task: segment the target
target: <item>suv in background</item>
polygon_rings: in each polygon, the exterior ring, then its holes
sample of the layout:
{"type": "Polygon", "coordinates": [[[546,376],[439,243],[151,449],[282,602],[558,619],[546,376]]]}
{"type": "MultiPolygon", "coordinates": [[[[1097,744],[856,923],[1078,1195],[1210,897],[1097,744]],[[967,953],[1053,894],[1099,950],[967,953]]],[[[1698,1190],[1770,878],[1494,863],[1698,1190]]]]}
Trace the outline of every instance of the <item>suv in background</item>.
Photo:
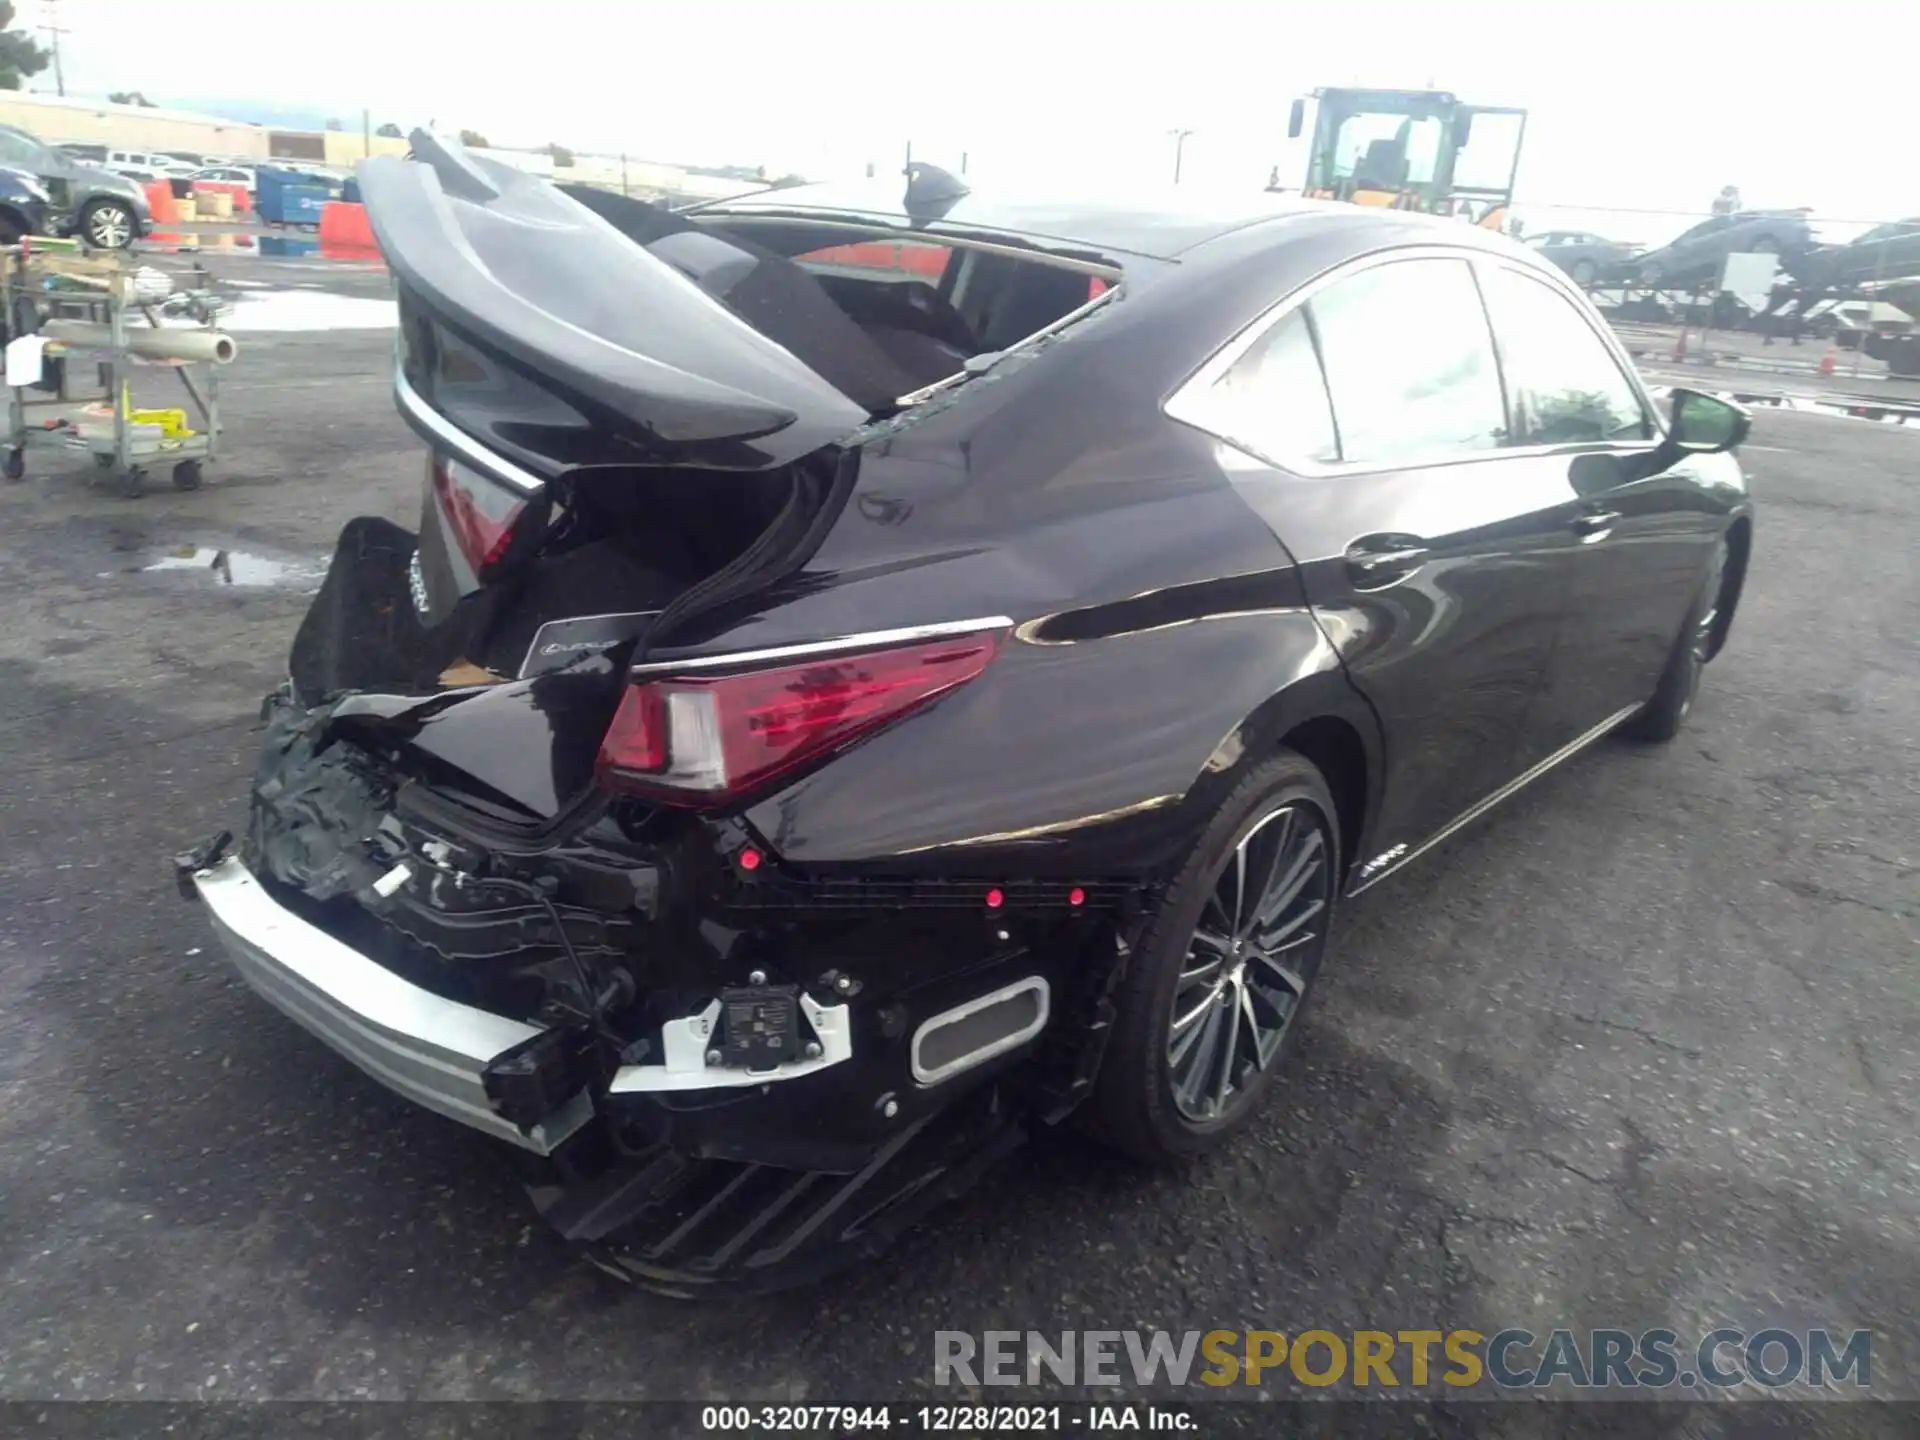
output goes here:
{"type": "Polygon", "coordinates": [[[0,124],[0,166],[32,174],[49,193],[53,210],[53,226],[57,233],[75,235],[94,248],[122,249],[146,233],[151,214],[144,190],[132,179],[75,159],[19,128],[0,124]]]}
{"type": "Polygon", "coordinates": [[[102,164],[107,170],[143,181],[177,178],[189,175],[195,167],[169,154],[118,149],[109,149],[102,164]]]}

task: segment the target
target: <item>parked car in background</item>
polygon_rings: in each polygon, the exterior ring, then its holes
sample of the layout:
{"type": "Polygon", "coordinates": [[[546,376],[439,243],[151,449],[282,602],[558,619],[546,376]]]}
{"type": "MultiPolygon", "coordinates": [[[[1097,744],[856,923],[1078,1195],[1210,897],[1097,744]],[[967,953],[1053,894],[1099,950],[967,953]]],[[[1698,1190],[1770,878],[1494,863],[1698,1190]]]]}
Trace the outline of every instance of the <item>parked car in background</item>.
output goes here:
{"type": "Polygon", "coordinates": [[[104,249],[124,249],[146,232],[151,214],[144,188],[131,179],[98,166],[83,163],[16,127],[0,125],[0,165],[23,171],[37,178],[50,194],[57,233],[77,235],[89,245],[104,249]]]}
{"type": "Polygon", "coordinates": [[[54,226],[54,208],[49,191],[36,175],[17,169],[0,167],[0,244],[12,244],[24,236],[51,234],[54,226]]]}
{"type": "Polygon", "coordinates": [[[195,169],[190,178],[195,181],[205,181],[240,185],[251,191],[257,189],[257,176],[252,168],[233,165],[213,165],[195,169]]]}
{"type": "Polygon", "coordinates": [[[1792,268],[1797,279],[1827,288],[1852,287],[1920,278],[1920,216],[1876,226],[1844,245],[1822,246],[1800,257],[1792,268]]]}
{"type": "Polygon", "coordinates": [[[1734,449],[1749,424],[1736,405],[1681,388],[1663,416],[1606,326],[1567,278],[1510,238],[1426,215],[1252,196],[1235,212],[1141,198],[996,200],[921,165],[901,191],[800,186],[673,212],[604,191],[587,198],[416,132],[415,160],[369,159],[359,181],[399,298],[398,408],[428,449],[418,535],[376,514],[349,521],[272,698],[248,820],[181,855],[177,875],[260,995],[392,1089],[527,1154],[536,1205],[613,1270],[680,1294],[791,1285],[870,1252],[1021,1139],[1073,1116],[1111,1146],[1160,1161],[1218,1149],[1262,1116],[1345,903],[1613,730],[1672,740],[1732,622],[1745,574],[1751,511],[1734,449]],[[937,285],[849,267],[847,246],[907,239],[945,248],[937,285]]]}
{"type": "Polygon", "coordinates": [[[1789,265],[1815,246],[1806,209],[1745,211],[1713,217],[1689,229],[1664,246],[1639,256],[1634,265],[1639,282],[1652,288],[1694,289],[1718,280],[1728,256],[1740,253],[1770,253],[1780,256],[1783,264],[1789,265]]]}
{"type": "Polygon", "coordinates": [[[1630,263],[1644,247],[1613,241],[1589,232],[1559,230],[1526,236],[1525,243],[1583,287],[1628,277],[1630,263]]]}

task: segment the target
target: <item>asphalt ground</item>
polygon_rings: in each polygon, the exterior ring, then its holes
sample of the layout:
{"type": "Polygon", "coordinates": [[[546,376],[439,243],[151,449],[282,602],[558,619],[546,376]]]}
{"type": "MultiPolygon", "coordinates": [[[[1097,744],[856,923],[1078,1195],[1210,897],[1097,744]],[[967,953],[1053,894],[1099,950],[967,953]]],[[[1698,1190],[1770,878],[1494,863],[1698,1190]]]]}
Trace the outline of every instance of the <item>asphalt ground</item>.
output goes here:
{"type": "MultiPolygon", "coordinates": [[[[256,714],[340,524],[359,513],[415,518],[421,457],[388,397],[389,333],[248,334],[225,388],[230,445],[202,492],[117,499],[65,464],[0,493],[0,1272],[0,1399],[928,1399],[936,1330],[1498,1328],[1871,1328],[1874,1395],[1920,1398],[1920,983],[1915,928],[1920,846],[1920,591],[1914,573],[1920,435],[1820,414],[1760,413],[1747,458],[1760,511],[1750,579],[1729,649],[1711,668],[1688,732],[1666,749],[1607,742],[1561,768],[1346,912],[1319,996],[1271,1106],[1242,1143],[1181,1173],[1142,1172],[1065,1135],[1028,1150],[885,1262],[798,1295],[712,1305],[638,1295],[581,1263],[541,1226],[484,1142],[387,1094],[255,998],[218,956],[204,916],[176,896],[167,860],[182,845],[241,818],[256,714]],[[147,570],[179,546],[287,563],[292,584],[225,584],[211,567],[147,570]]],[[[1850,1405],[1829,1413],[1863,1427],[1891,1413],[1850,1405]]],[[[376,275],[328,282],[378,294],[376,275]]],[[[1278,1370],[1272,1397],[1305,1393],[1278,1370]]],[[[1506,1423],[1482,1409],[1471,1434],[1506,1423]]]]}

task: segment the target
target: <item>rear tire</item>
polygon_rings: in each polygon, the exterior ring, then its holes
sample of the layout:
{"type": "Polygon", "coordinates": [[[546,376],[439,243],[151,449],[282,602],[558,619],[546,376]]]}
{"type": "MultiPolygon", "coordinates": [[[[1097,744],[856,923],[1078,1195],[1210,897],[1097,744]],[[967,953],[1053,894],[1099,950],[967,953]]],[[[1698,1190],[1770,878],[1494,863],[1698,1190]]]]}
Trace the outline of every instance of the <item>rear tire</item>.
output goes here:
{"type": "Polygon", "coordinates": [[[1581,260],[1574,265],[1571,272],[1571,278],[1578,285],[1584,288],[1593,284],[1597,276],[1596,268],[1592,261],[1586,260],[1581,260]]]}
{"type": "Polygon", "coordinates": [[[1321,773],[1301,755],[1284,750],[1249,773],[1228,795],[1147,925],[1122,982],[1112,1034],[1096,1084],[1079,1117],[1094,1139],[1145,1161],[1170,1162],[1220,1147],[1250,1124],[1288,1048],[1322,959],[1337,897],[1340,847],[1336,808],[1321,773]]]}
{"type": "Polygon", "coordinates": [[[1644,743],[1666,743],[1677,737],[1690,714],[1710,654],[1724,601],[1723,590],[1729,552],[1725,540],[1719,542],[1711,567],[1653,694],[1645,706],[1623,725],[1621,734],[1644,743]]]}

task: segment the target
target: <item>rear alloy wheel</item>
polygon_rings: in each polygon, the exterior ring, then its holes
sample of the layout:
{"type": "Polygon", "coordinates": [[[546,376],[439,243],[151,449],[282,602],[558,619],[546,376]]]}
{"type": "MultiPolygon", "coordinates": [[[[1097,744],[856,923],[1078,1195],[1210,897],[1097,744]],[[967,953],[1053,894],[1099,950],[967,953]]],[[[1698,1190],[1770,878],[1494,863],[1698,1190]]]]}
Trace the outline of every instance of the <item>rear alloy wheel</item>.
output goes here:
{"type": "Polygon", "coordinates": [[[1147,928],[1123,982],[1114,1032],[1083,1119],[1099,1139],[1146,1160],[1170,1160],[1217,1147],[1249,1123],[1281,1060],[1321,963],[1334,906],[1339,848],[1334,806],[1320,773],[1300,755],[1286,751],[1248,775],[1226,800],[1147,928]]]}
{"type": "Polygon", "coordinates": [[[1654,693],[1646,705],[1623,725],[1623,733],[1633,739],[1662,744],[1676,738],[1690,714],[1704,669],[1713,652],[1720,619],[1728,551],[1725,541],[1718,543],[1710,569],[1654,693]]]}
{"type": "Polygon", "coordinates": [[[1575,283],[1583,288],[1592,285],[1596,278],[1596,268],[1592,261],[1586,260],[1580,260],[1574,265],[1571,272],[1571,277],[1575,283]]]}
{"type": "Polygon", "coordinates": [[[99,200],[90,205],[84,213],[81,224],[82,235],[87,244],[95,248],[113,250],[124,249],[131,245],[135,231],[135,221],[131,208],[117,201],[99,200]]]}

